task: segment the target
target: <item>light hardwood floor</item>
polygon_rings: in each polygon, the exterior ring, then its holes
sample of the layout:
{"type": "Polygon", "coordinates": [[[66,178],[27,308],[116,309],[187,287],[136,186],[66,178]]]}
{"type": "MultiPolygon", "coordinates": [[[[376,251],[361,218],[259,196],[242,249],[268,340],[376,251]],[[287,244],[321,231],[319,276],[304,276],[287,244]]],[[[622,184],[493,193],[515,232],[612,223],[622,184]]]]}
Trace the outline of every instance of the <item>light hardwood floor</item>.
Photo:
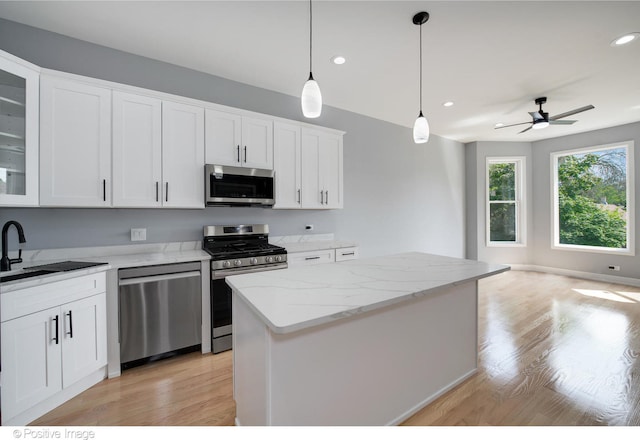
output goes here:
{"type": "MultiPolygon", "coordinates": [[[[406,425],[431,425],[514,426],[640,425],[640,288],[601,283],[542,273],[511,271],[479,282],[479,358],[477,374],[435,401],[406,421],[406,425]]],[[[104,381],[35,421],[33,425],[233,425],[235,408],[232,396],[232,352],[217,355],[189,354],[125,371],[121,377],[104,381]]]]}

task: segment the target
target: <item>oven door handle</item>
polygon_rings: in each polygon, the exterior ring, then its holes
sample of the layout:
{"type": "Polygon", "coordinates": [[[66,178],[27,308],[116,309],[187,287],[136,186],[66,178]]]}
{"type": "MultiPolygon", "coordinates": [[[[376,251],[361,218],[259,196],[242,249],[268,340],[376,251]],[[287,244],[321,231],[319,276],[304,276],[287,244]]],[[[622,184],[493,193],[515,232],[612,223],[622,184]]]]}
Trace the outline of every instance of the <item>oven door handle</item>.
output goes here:
{"type": "Polygon", "coordinates": [[[283,263],[279,263],[267,265],[256,267],[251,267],[244,269],[234,269],[212,270],[212,280],[216,280],[226,278],[227,276],[238,275],[260,272],[271,270],[280,269],[284,269],[288,267],[288,263],[284,262],[283,263]]]}

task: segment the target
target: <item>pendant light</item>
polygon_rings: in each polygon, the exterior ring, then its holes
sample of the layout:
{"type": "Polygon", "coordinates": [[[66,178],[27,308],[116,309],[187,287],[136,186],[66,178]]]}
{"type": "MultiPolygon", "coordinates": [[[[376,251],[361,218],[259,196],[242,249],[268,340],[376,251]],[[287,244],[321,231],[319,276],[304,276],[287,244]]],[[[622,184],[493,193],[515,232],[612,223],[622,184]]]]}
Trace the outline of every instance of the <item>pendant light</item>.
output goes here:
{"type": "Polygon", "coordinates": [[[316,118],[320,116],[322,108],[322,97],[318,83],[314,80],[312,72],[312,3],[311,0],[309,2],[310,31],[309,42],[310,74],[303,88],[301,98],[301,103],[303,115],[308,118],[316,118]]]}
{"type": "Polygon", "coordinates": [[[416,25],[420,25],[420,109],[418,117],[414,124],[413,131],[414,143],[425,143],[428,141],[430,132],[429,129],[429,125],[427,120],[424,116],[422,110],[422,25],[429,20],[429,12],[420,12],[415,14],[412,21],[416,25]]]}

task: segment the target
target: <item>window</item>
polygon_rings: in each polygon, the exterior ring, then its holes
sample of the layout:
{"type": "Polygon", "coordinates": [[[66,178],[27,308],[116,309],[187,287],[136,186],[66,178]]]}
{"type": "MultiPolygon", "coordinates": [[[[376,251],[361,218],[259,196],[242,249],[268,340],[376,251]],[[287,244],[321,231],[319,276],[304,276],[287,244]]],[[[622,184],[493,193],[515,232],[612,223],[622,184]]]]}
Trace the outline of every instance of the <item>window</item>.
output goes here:
{"type": "Polygon", "coordinates": [[[510,158],[487,158],[487,211],[487,246],[502,246],[525,245],[524,205],[523,201],[524,187],[524,157],[514,157],[510,158]]]}
{"type": "Polygon", "coordinates": [[[564,249],[634,255],[634,216],[633,141],[621,143],[554,153],[551,156],[553,175],[553,248],[564,249]]]}

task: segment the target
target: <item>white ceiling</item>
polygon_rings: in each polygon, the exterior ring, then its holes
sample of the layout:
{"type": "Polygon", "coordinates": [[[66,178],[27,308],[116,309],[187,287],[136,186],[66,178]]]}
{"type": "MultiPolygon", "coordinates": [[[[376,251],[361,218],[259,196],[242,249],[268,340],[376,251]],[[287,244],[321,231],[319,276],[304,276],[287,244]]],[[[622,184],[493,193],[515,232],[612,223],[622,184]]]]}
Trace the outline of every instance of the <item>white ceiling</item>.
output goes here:
{"type": "MultiPolygon", "coordinates": [[[[423,109],[435,134],[464,142],[480,140],[532,141],[640,121],[640,40],[618,48],[610,47],[611,40],[628,32],[640,32],[640,1],[585,1],[342,1],[314,0],[313,5],[313,73],[320,86],[325,104],[409,127],[413,125],[419,109],[419,27],[412,23],[413,14],[425,9],[432,17],[423,27],[424,84],[423,109]],[[578,123],[516,134],[526,126],[494,129],[496,122],[508,124],[530,121],[529,111],[538,110],[533,100],[541,95],[549,98],[543,109],[553,115],[590,104],[596,108],[567,119],[578,119],[578,123]],[[338,53],[347,57],[347,63],[339,67],[329,62],[338,53]],[[452,100],[456,105],[445,109],[441,103],[452,100]]],[[[298,97],[308,74],[308,1],[165,1],[157,2],[43,1],[0,1],[0,17],[143,56],[149,57],[298,97]]]]}

